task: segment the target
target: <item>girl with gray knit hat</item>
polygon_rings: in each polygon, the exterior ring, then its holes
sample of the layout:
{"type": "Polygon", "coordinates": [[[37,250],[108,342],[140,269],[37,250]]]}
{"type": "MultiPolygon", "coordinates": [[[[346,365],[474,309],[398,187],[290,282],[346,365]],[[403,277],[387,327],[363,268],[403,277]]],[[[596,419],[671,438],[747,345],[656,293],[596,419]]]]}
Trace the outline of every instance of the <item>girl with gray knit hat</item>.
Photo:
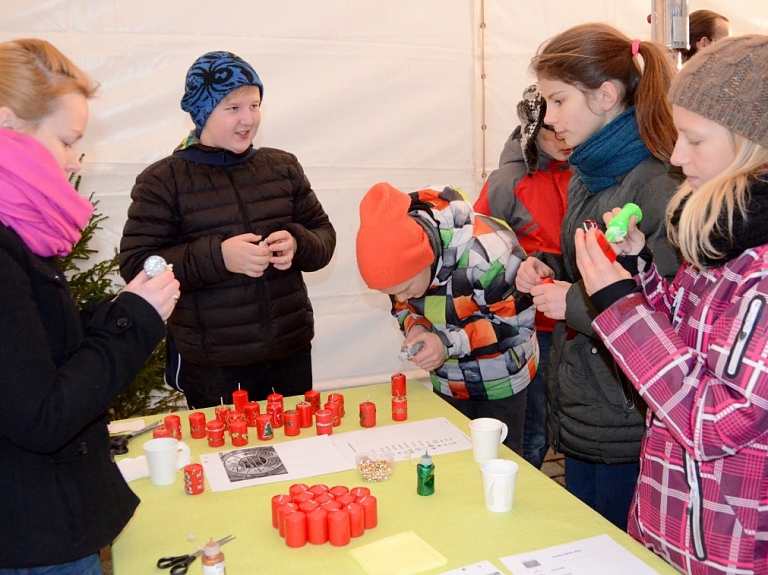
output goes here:
{"type": "Polygon", "coordinates": [[[630,514],[628,532],[686,574],[768,573],[768,272],[768,92],[768,35],[751,35],[722,40],[693,57],[674,80],[669,95],[679,136],[670,161],[681,167],[687,178],[669,204],[667,219],[669,237],[686,259],[670,286],[663,281],[645,244],[645,236],[631,223],[629,237],[615,248],[639,256],[635,276],[602,254],[594,231],[575,233],[577,263],[592,303],[601,311],[592,325],[650,409],[641,457],[641,470],[630,514]]]}

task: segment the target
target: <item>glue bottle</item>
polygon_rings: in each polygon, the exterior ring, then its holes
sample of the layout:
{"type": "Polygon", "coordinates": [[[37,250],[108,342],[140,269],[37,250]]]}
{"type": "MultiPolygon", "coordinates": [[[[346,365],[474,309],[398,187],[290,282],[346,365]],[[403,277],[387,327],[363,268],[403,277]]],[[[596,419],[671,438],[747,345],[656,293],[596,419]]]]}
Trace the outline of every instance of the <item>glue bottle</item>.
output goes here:
{"type": "Polygon", "coordinates": [[[420,462],[417,466],[417,495],[427,496],[433,494],[435,490],[434,483],[434,474],[435,466],[427,450],[420,460],[420,462]]]}
{"type": "Polygon", "coordinates": [[[226,568],[224,554],[221,552],[219,544],[211,538],[211,540],[205,545],[202,560],[202,571],[203,575],[226,575],[226,568]]]}

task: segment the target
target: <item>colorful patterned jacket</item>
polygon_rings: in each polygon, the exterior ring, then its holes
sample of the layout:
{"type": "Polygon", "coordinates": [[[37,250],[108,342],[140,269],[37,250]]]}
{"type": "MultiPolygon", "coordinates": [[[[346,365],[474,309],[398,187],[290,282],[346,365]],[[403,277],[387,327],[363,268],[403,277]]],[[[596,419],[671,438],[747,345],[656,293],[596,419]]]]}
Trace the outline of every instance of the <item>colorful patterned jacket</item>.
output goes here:
{"type": "Polygon", "coordinates": [[[646,432],[642,444],[640,477],[629,517],[629,533],[686,574],[767,574],[768,565],[768,244],[747,250],[721,267],[704,272],[685,264],[669,288],[653,266],[639,277],[644,291],[620,299],[596,318],[593,325],[614,357],[649,406],[646,432]]]}
{"type": "Polygon", "coordinates": [[[514,297],[514,280],[524,254],[513,232],[501,222],[488,217],[475,214],[463,194],[453,187],[420,190],[411,194],[412,201],[410,213],[426,230],[436,254],[432,284],[424,296],[399,303],[393,299],[393,312],[405,334],[416,324],[423,325],[437,334],[446,346],[447,361],[430,376],[435,390],[458,399],[491,400],[506,398],[526,388],[535,374],[538,361],[538,349],[534,325],[534,309],[529,299],[514,297]]]}

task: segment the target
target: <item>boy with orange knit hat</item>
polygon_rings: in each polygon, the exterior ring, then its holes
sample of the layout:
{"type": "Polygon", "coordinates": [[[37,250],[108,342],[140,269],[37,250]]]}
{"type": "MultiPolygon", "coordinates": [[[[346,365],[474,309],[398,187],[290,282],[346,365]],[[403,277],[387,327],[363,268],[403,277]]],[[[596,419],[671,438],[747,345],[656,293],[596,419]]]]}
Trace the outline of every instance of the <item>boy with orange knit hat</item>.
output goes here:
{"type": "Polygon", "coordinates": [[[405,345],[422,343],[424,347],[410,360],[429,372],[435,393],[470,418],[492,417],[507,423],[509,431],[505,444],[521,455],[527,387],[536,372],[538,353],[534,323],[535,311],[527,298],[515,298],[514,282],[517,270],[525,255],[514,233],[501,222],[475,213],[461,191],[451,187],[423,189],[407,195],[386,183],[378,183],[367,192],[360,204],[360,226],[357,237],[357,259],[360,272],[368,287],[389,295],[393,303],[392,311],[405,335],[405,345]]]}

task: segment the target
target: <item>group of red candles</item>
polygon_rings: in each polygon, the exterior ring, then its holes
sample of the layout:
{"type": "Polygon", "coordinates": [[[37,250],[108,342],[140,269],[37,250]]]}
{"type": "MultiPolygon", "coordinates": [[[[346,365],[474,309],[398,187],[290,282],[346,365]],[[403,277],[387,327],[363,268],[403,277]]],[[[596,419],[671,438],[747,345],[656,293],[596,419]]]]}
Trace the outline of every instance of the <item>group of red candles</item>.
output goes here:
{"type": "Polygon", "coordinates": [[[328,543],[335,546],[343,546],[348,545],[352,537],[361,537],[366,530],[376,527],[378,521],[377,512],[377,500],[366,487],[355,487],[351,489],[341,484],[331,488],[320,483],[310,487],[305,484],[292,484],[289,489],[289,494],[279,494],[272,497],[272,524],[285,540],[287,546],[295,548],[304,546],[307,542],[317,545],[328,543]]]}

